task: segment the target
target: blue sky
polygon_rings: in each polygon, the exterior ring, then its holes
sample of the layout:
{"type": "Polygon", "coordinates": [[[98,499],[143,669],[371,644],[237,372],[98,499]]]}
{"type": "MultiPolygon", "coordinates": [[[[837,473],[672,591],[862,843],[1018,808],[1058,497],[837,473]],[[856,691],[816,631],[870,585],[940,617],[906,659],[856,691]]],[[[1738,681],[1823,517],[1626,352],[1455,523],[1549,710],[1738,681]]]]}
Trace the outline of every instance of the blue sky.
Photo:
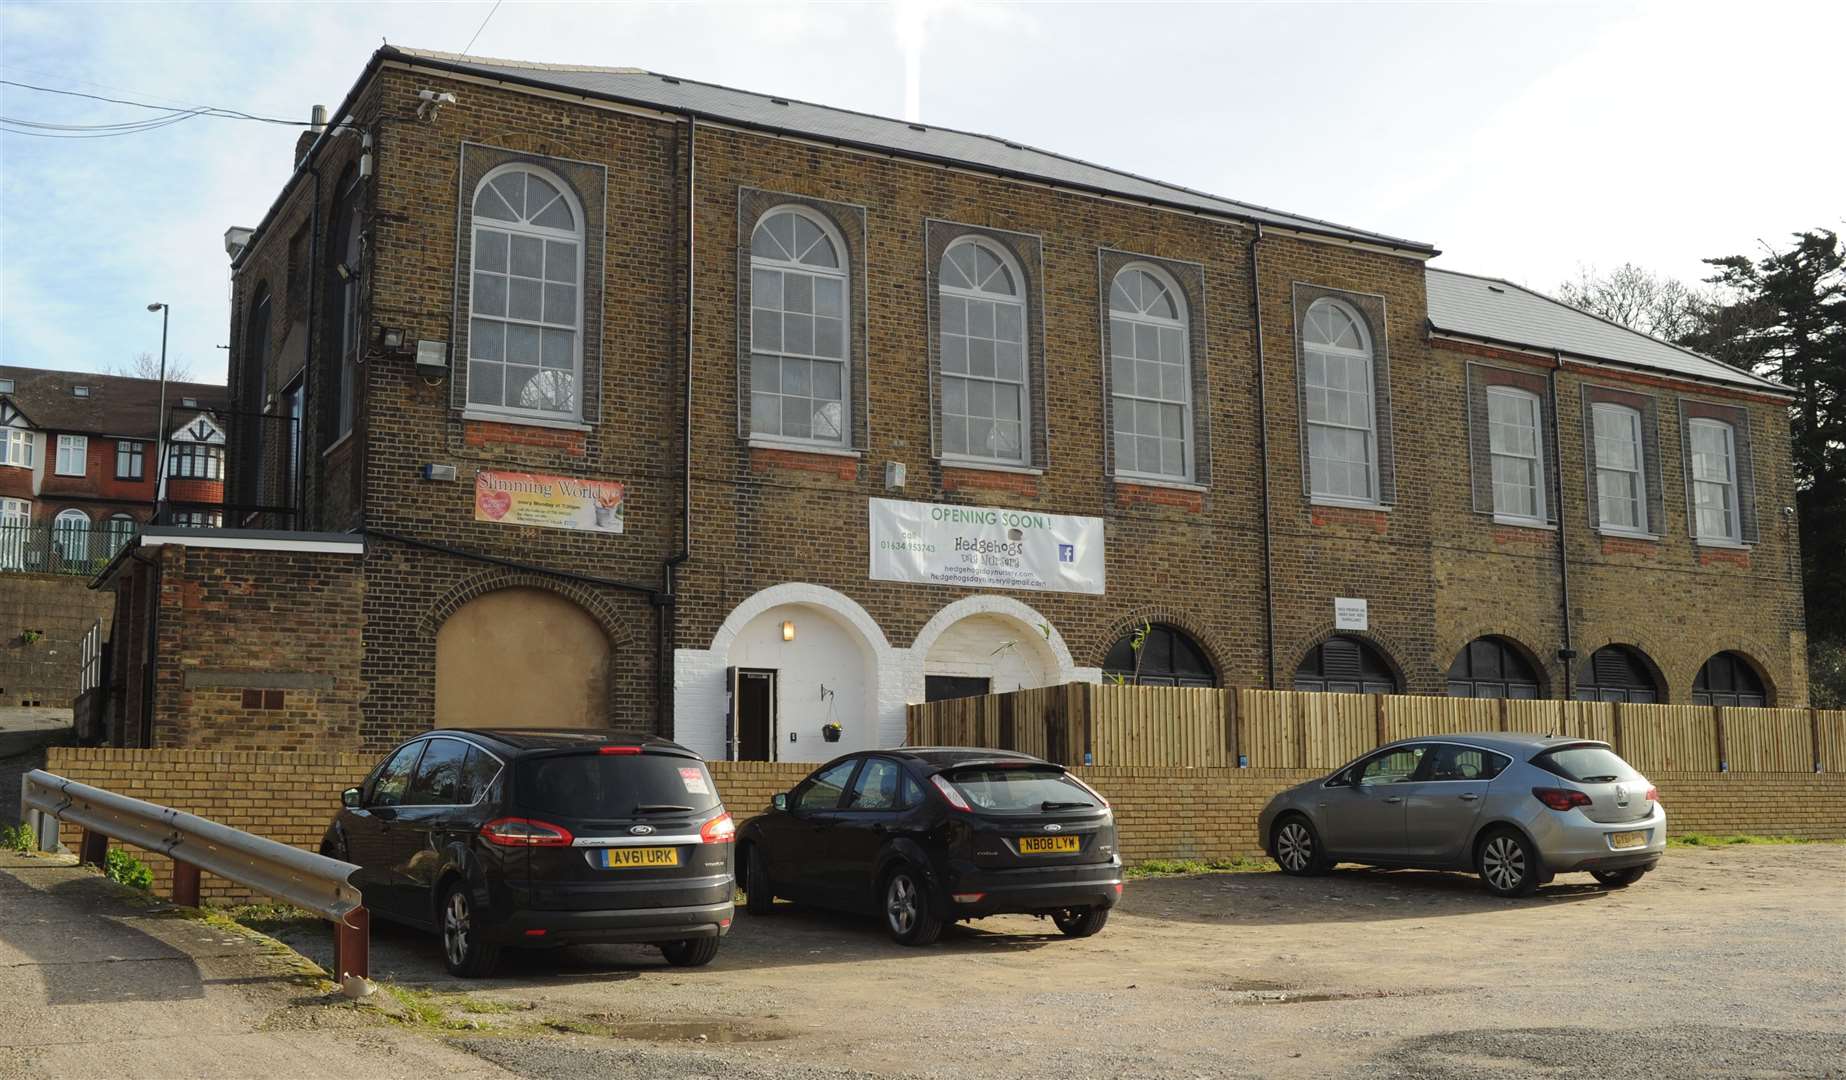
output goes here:
{"type": "MultiPolygon", "coordinates": [[[[1702,275],[1701,257],[1749,251],[1811,225],[1841,228],[1846,211],[1846,145],[1837,136],[1837,64],[1822,51],[1846,39],[1846,5],[1134,4],[786,3],[554,5],[508,1],[489,20],[472,52],[546,62],[633,66],[893,116],[905,113],[905,44],[920,41],[920,111],[929,123],[981,131],[1256,203],[1436,243],[1442,265],[1551,288],[1581,265],[1636,263],[1689,279],[1702,275]]],[[[257,222],[289,173],[296,128],[197,118],[149,133],[106,139],[44,139],[0,133],[0,363],[105,370],[159,347],[159,316],[144,311],[150,300],[172,304],[171,355],[206,380],[223,379],[229,300],[223,229],[257,222]]],[[[0,10],[0,78],[154,102],[222,107],[303,120],[314,103],[338,104],[378,42],[460,52],[493,5],[484,1],[446,4],[4,4],[0,10]]],[[[0,86],[0,115],[38,120],[109,124],[152,114],[0,86]]]]}

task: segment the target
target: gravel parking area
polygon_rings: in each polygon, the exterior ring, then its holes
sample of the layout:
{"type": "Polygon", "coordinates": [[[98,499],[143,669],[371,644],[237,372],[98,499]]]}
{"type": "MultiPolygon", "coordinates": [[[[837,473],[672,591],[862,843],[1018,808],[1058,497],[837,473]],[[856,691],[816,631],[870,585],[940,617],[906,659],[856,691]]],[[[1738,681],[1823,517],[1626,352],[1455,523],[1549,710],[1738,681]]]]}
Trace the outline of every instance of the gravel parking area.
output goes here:
{"type": "MultiPolygon", "coordinates": [[[[518,1076],[729,1076],[1123,1077],[1846,1076],[1846,845],[1672,849],[1660,869],[1627,890],[1603,890],[1585,875],[1566,877],[1526,901],[1493,900],[1468,876],[1345,869],[1323,879],[1291,879],[1275,873],[1213,874],[1132,882],[1110,925],[1095,939],[1066,941],[1046,922],[1010,916],[950,929],[937,947],[915,951],[891,945],[875,924],[782,905],[767,919],[743,914],[713,967],[690,972],[666,967],[653,950],[615,946],[512,955],[497,978],[475,983],[446,977],[433,938],[384,927],[374,934],[374,972],[403,984],[470,992],[571,1033],[553,1037],[457,1036],[453,1045],[518,1076]]],[[[325,935],[284,927],[278,935],[325,962],[325,935]]]]}

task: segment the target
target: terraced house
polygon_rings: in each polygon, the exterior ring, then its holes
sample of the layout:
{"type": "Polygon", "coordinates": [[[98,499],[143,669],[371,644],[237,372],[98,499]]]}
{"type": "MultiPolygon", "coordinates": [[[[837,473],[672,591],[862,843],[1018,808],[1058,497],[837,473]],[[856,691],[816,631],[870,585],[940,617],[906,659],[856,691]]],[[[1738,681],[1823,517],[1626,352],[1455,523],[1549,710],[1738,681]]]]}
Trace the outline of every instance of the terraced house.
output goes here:
{"type": "MultiPolygon", "coordinates": [[[[385,47],[299,152],[296,172],[255,230],[235,232],[232,390],[240,409],[301,417],[301,443],[233,435],[233,503],[300,508],[241,523],[293,533],[226,533],[217,542],[290,552],[244,567],[252,591],[284,598],[336,572],[362,581],[344,615],[361,675],[348,685],[297,654],[192,660],[238,668],[245,695],[206,708],[174,685],[172,741],[240,745],[256,730],[236,713],[268,677],[281,704],[340,740],[380,745],[435,723],[570,723],[663,731],[714,757],[804,759],[901,740],[906,702],[1082,679],[1496,696],[1805,704],[1806,686],[1784,387],[1590,317],[1509,282],[1430,268],[1432,245],[1232,201],[1004,141],[625,69],[549,67],[385,47]]],[[[198,573],[199,548],[168,567],[198,573]]]]}

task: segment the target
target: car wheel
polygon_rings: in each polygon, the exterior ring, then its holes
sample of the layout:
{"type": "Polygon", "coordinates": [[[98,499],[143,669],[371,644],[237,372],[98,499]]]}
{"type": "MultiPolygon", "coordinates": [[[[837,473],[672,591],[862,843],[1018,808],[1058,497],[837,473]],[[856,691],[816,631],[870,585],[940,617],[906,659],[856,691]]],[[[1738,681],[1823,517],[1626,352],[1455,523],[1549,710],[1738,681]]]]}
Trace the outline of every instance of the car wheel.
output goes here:
{"type": "Polygon", "coordinates": [[[1504,897],[1530,896],[1538,886],[1542,872],[1535,848],[1522,834],[1510,829],[1500,828],[1487,834],[1476,849],[1476,870],[1491,893],[1504,897]]]}
{"type": "Polygon", "coordinates": [[[500,947],[482,942],[472,898],[464,883],[458,881],[451,884],[445,892],[441,912],[441,928],[445,965],[450,973],[460,977],[475,978],[489,976],[498,963],[500,947]]]}
{"type": "Polygon", "coordinates": [[[903,863],[893,869],[884,880],[882,909],[888,931],[897,943],[909,946],[923,946],[933,943],[940,935],[942,922],[929,895],[924,879],[909,863],[903,863]]]}
{"type": "Polygon", "coordinates": [[[766,861],[759,846],[753,844],[747,854],[745,887],[746,897],[746,910],[753,916],[765,916],[773,911],[775,898],[770,884],[766,861]]]}
{"type": "Polygon", "coordinates": [[[717,955],[720,939],[714,936],[710,937],[683,940],[661,943],[659,947],[665,959],[670,965],[678,967],[700,967],[709,964],[717,955]]]}
{"type": "Polygon", "coordinates": [[[1316,876],[1326,873],[1330,867],[1312,823],[1298,813],[1284,818],[1277,826],[1274,835],[1273,850],[1277,863],[1285,873],[1295,876],[1316,876]]]}
{"type": "Polygon", "coordinates": [[[1593,878],[1599,883],[1608,888],[1623,888],[1639,880],[1648,870],[1644,867],[1633,867],[1611,871],[1592,871],[1593,878]]]}
{"type": "Polygon", "coordinates": [[[1067,909],[1054,913],[1052,917],[1057,928],[1067,937],[1078,938],[1093,936],[1105,926],[1109,915],[1109,909],[1097,907],[1067,909]]]}

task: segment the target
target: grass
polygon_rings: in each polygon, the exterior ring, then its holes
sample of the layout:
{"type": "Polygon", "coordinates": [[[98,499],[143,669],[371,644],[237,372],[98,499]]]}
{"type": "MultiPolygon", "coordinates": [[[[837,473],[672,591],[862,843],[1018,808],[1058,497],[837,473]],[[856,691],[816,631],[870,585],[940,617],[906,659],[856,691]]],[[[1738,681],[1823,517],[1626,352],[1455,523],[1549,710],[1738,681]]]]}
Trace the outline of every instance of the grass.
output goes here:
{"type": "Polygon", "coordinates": [[[1206,860],[1188,859],[1160,859],[1148,860],[1127,868],[1124,875],[1131,880],[1148,878],[1223,872],[1265,872],[1277,870],[1276,864],[1269,858],[1237,857],[1206,860]]]}

